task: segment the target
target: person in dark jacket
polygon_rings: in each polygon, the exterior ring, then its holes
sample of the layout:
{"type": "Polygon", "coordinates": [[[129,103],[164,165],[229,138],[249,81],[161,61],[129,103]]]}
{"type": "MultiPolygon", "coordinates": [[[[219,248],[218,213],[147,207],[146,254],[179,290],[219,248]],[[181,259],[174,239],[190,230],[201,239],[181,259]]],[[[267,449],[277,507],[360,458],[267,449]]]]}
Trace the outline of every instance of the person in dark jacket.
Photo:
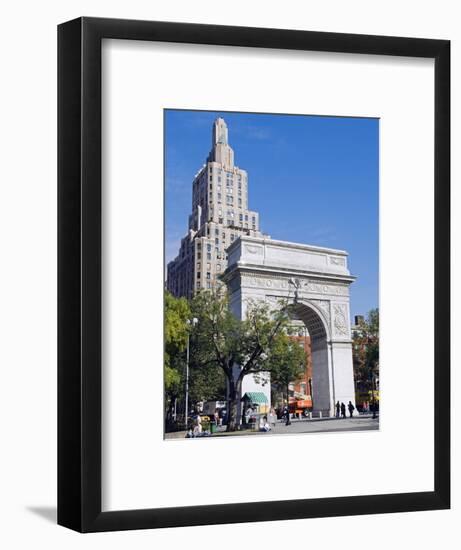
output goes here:
{"type": "Polygon", "coordinates": [[[355,409],[355,408],[351,401],[349,401],[348,406],[349,413],[351,418],[353,417],[353,412],[355,409]]]}
{"type": "Polygon", "coordinates": [[[341,403],[341,407],[340,405],[341,410],[341,414],[342,418],[346,418],[346,407],[344,403],[342,401],[341,403]]]}
{"type": "Polygon", "coordinates": [[[337,401],[336,406],[336,418],[339,418],[340,416],[340,403],[341,402],[337,401]]]}

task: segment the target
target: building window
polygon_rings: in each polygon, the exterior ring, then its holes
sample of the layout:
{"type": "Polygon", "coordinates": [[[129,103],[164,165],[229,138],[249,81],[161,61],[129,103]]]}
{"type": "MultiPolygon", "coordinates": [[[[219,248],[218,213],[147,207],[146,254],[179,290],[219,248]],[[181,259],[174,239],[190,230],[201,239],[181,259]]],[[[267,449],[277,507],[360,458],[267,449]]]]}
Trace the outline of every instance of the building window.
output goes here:
{"type": "Polygon", "coordinates": [[[208,252],[207,255],[207,260],[211,260],[211,252],[208,252]]]}
{"type": "Polygon", "coordinates": [[[211,268],[211,264],[209,263],[207,263],[207,270],[210,270],[211,268]]]}
{"type": "Polygon", "coordinates": [[[208,243],[207,246],[207,251],[210,252],[211,252],[211,244],[208,243]]]}
{"type": "Polygon", "coordinates": [[[217,228],[215,228],[215,235],[219,235],[219,229],[217,228]]]}
{"type": "Polygon", "coordinates": [[[238,200],[238,206],[241,207],[242,205],[242,200],[240,197],[238,200]]]}
{"type": "Polygon", "coordinates": [[[239,221],[241,221],[242,223],[243,219],[243,214],[239,214],[239,221]]]}
{"type": "Polygon", "coordinates": [[[207,280],[210,280],[211,278],[211,273],[209,272],[207,272],[206,276],[207,280]]]}
{"type": "Polygon", "coordinates": [[[207,289],[211,289],[211,282],[209,281],[207,281],[207,289]]]}
{"type": "Polygon", "coordinates": [[[219,245],[219,238],[215,238],[215,244],[218,245],[219,245]]]}
{"type": "Polygon", "coordinates": [[[217,271],[221,271],[221,264],[218,263],[216,267],[217,271]]]}
{"type": "Polygon", "coordinates": [[[197,279],[200,279],[201,277],[201,272],[199,271],[197,271],[197,279]]]}

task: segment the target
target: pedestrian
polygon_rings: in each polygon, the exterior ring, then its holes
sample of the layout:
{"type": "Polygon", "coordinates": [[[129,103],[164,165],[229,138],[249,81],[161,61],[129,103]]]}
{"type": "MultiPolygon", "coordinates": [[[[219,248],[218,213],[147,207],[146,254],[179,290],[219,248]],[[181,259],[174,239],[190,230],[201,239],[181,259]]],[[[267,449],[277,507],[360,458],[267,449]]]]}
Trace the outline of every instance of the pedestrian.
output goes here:
{"type": "Polygon", "coordinates": [[[337,401],[336,406],[336,418],[339,418],[340,416],[340,403],[341,402],[337,401]]]}
{"type": "Polygon", "coordinates": [[[198,436],[197,435],[202,433],[202,427],[200,414],[197,414],[195,421],[194,434],[194,436],[198,436]]]}
{"type": "Polygon", "coordinates": [[[346,407],[344,403],[342,401],[340,406],[341,412],[341,414],[342,418],[346,418],[346,407]]]}
{"type": "Polygon", "coordinates": [[[269,425],[267,416],[265,415],[260,421],[260,426],[259,431],[265,432],[269,432],[271,429],[270,425],[269,425]]]}
{"type": "Polygon", "coordinates": [[[289,419],[289,409],[286,405],[283,410],[282,422],[283,421],[288,421],[289,419]]]}
{"type": "Polygon", "coordinates": [[[269,417],[269,424],[274,427],[276,426],[276,412],[273,406],[270,410],[269,417]]]}
{"type": "Polygon", "coordinates": [[[252,409],[249,405],[248,407],[245,414],[245,423],[248,427],[250,420],[250,418],[252,413],[252,409]]]}
{"type": "Polygon", "coordinates": [[[348,406],[349,413],[351,418],[353,417],[353,412],[355,409],[355,408],[351,401],[349,401],[348,406]]]}
{"type": "Polygon", "coordinates": [[[222,426],[223,422],[223,409],[219,409],[218,414],[218,422],[220,427],[222,426]]]}

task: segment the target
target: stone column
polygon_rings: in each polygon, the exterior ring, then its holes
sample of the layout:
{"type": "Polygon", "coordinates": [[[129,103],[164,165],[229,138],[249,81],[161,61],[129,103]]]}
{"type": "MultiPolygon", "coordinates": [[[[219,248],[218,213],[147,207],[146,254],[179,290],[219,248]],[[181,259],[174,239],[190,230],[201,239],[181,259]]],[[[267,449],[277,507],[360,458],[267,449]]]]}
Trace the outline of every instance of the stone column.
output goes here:
{"type": "Polygon", "coordinates": [[[333,395],[334,403],[338,402],[344,402],[346,406],[350,400],[356,408],[355,398],[354,377],[352,355],[352,344],[349,342],[331,342],[332,365],[333,379],[333,395]]]}

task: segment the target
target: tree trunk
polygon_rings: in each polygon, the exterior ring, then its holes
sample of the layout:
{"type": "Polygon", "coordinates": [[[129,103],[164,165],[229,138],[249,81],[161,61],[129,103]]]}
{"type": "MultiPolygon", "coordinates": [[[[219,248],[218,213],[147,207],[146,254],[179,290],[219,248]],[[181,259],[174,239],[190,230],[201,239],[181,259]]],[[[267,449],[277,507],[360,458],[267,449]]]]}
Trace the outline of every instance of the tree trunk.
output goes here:
{"type": "Polygon", "coordinates": [[[240,392],[242,384],[242,380],[243,379],[239,378],[235,381],[232,376],[229,379],[229,394],[228,411],[227,426],[226,431],[231,432],[239,430],[238,413],[238,408],[240,405],[240,392]]]}

